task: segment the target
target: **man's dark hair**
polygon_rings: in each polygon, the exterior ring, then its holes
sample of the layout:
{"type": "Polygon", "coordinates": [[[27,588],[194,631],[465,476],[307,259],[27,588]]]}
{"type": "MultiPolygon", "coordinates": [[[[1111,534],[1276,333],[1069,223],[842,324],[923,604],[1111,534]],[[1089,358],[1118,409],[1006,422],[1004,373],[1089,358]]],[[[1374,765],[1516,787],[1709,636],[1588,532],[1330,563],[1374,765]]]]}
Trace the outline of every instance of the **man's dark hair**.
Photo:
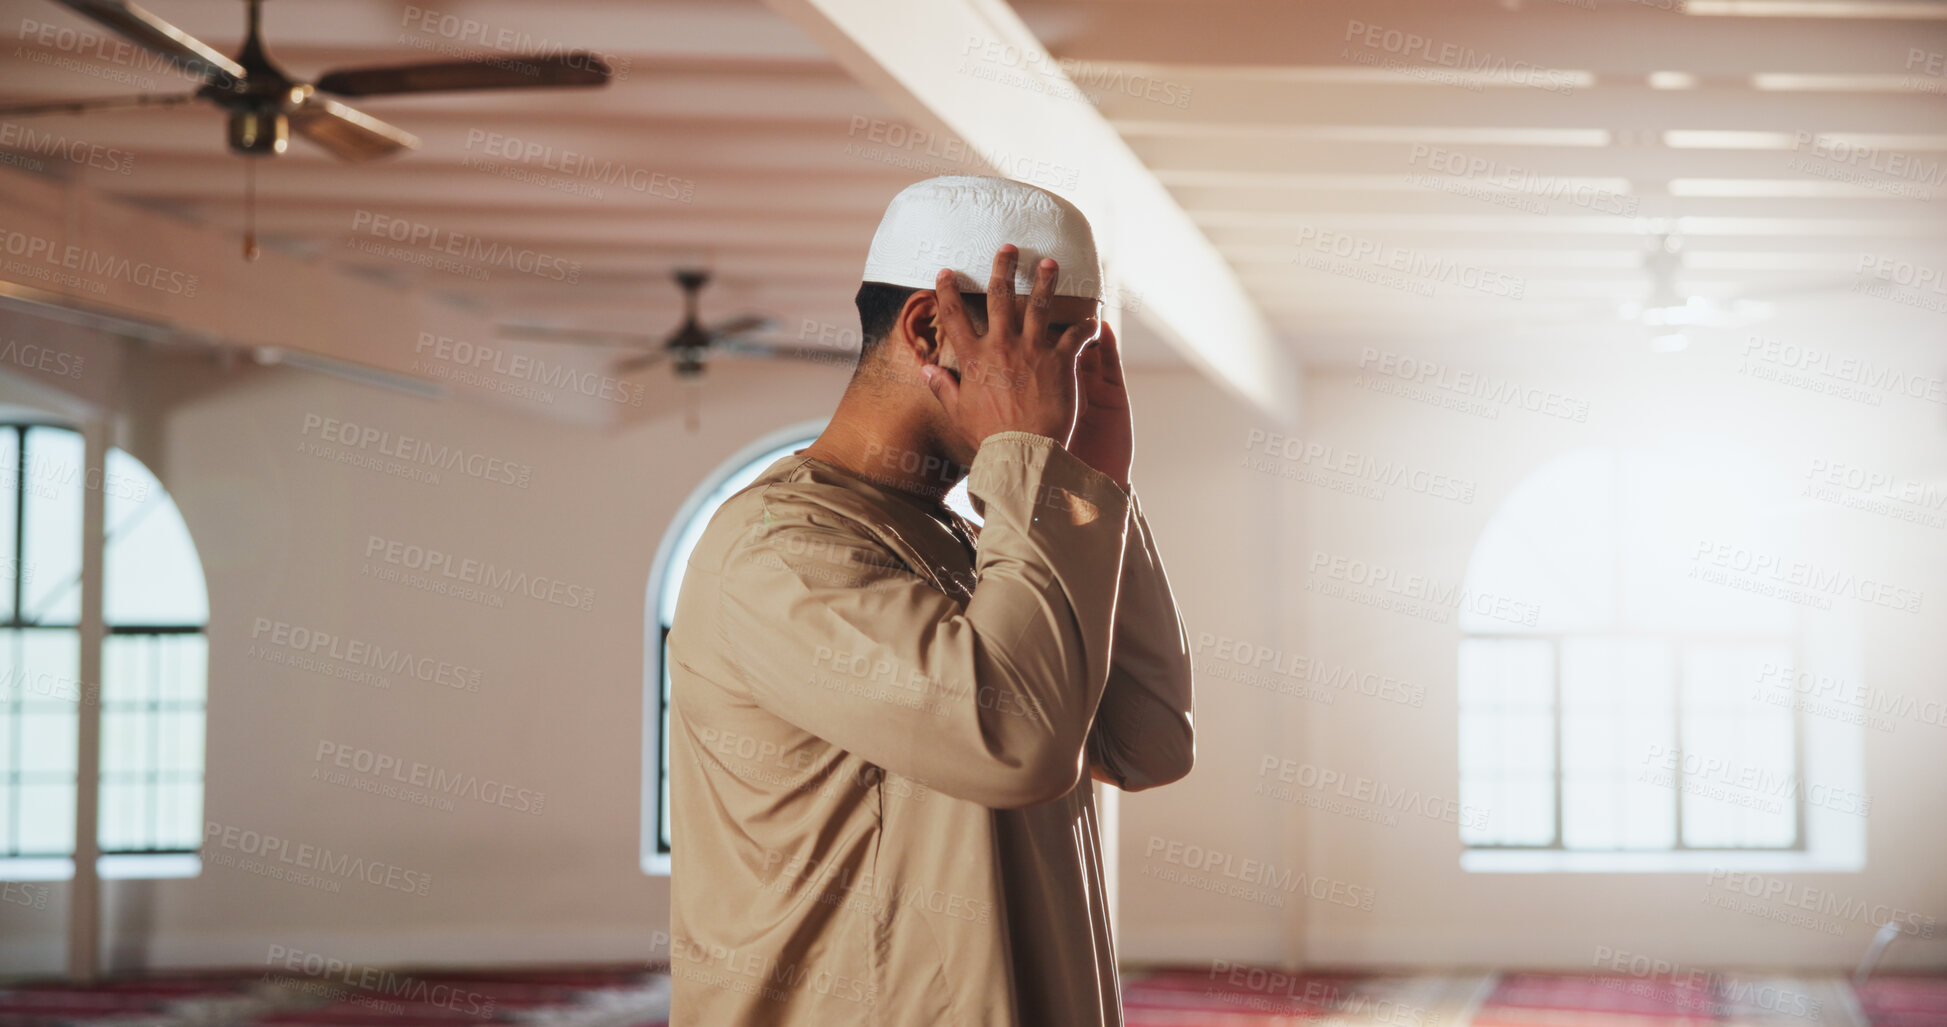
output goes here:
{"type": "MultiPolygon", "coordinates": [[[[854,374],[868,363],[879,344],[890,332],[909,297],[921,289],[874,282],[863,282],[855,296],[855,304],[859,313],[861,325],[860,353],[854,374]]],[[[969,319],[976,330],[985,331],[985,295],[962,292],[962,296],[969,319]]]]}
{"type": "Polygon", "coordinates": [[[891,330],[908,298],[918,289],[873,282],[863,282],[855,296],[855,304],[859,313],[861,325],[861,341],[859,363],[861,367],[868,361],[879,343],[891,330]]]}

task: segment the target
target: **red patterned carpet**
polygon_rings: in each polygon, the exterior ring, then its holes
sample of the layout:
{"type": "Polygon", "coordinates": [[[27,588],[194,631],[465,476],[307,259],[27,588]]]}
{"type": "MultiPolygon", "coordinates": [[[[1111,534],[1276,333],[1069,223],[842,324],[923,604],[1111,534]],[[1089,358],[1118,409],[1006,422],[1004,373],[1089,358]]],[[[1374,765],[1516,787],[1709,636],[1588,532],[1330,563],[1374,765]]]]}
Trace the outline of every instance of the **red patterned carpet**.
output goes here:
{"type": "Polygon", "coordinates": [[[1428,977],[1292,972],[1219,963],[1211,967],[1163,969],[1125,976],[1123,996],[1127,1027],[1280,1027],[1330,1019],[1348,1023],[1381,1024],[1390,1027],[1449,1027],[1437,1014],[1442,980],[1428,977]]]}
{"type": "Polygon", "coordinates": [[[1526,1027],[1557,1025],[1686,1027],[1732,1023],[1834,1023],[1842,1011],[1826,1009],[1825,989],[1796,978],[1770,978],[1697,970],[1671,979],[1563,974],[1525,973],[1504,975],[1473,1019],[1481,1027],[1526,1027]]]}
{"type": "MultiPolygon", "coordinates": [[[[1837,976],[1806,978],[1698,971],[1673,979],[1525,972],[1483,977],[1301,973],[1219,963],[1212,967],[1168,968],[1128,974],[1123,985],[1127,1027],[1329,1027],[1340,1024],[1385,1027],[1873,1027],[1947,1027],[1947,975],[1882,975],[1855,993],[1837,976]]],[[[657,966],[633,965],[521,970],[405,970],[322,968],[311,974],[264,968],[149,975],[80,988],[52,981],[0,987],[0,1027],[458,1027],[487,1022],[546,1027],[666,1027],[668,978],[657,966]]]]}
{"type": "Polygon", "coordinates": [[[243,1027],[248,1024],[287,1027],[462,1027],[472,1023],[511,1022],[538,1027],[666,1027],[668,978],[654,967],[644,966],[478,971],[410,971],[363,967],[318,967],[316,974],[294,973],[280,968],[151,975],[82,988],[56,982],[23,984],[0,990],[0,1027],[243,1027]]]}
{"type": "Polygon", "coordinates": [[[1947,1027],[1947,976],[1876,976],[1856,991],[1861,1005],[1873,1027],[1947,1027]]]}

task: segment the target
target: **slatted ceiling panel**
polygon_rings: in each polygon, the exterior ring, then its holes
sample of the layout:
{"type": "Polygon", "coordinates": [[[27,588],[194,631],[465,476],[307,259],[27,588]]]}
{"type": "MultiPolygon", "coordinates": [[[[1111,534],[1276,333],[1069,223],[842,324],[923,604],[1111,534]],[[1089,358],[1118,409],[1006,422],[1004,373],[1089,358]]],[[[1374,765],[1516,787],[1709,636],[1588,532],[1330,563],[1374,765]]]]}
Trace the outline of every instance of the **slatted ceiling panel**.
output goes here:
{"type": "MultiPolygon", "coordinates": [[[[1924,259],[1947,251],[1947,77],[1910,67],[1912,53],[1947,51],[1947,19],[1698,17],[1625,0],[1316,0],[1282,5],[1253,0],[1018,0],[1017,9],[1235,269],[1282,336],[1309,358],[1338,356],[1337,339],[1440,340],[1449,324],[1487,325],[1468,342],[1486,349],[1502,338],[1561,335],[1563,319],[1584,318],[1587,333],[1626,336],[1641,330],[1613,323],[1616,306],[1649,291],[1641,261],[1654,218],[1673,219],[1686,245],[1679,280],[1686,294],[1720,297],[1798,289],[1820,319],[1857,325],[1912,317],[1912,311],[1811,289],[1851,275],[1862,252],[1924,259]],[[1352,233],[1382,245],[1523,277],[1527,289],[1518,303],[1443,286],[1434,300],[1297,266],[1295,243],[1304,230],[1352,233]],[[1797,170],[1813,154],[1800,133],[1828,135],[1908,155],[1901,173],[1867,172],[1864,184],[1797,170]],[[1541,202],[1546,214],[1495,200],[1493,185],[1432,167],[1455,158],[1528,183],[1500,200],[1541,202]],[[1489,70],[1455,72],[1407,46],[1409,35],[1489,70]],[[1556,198],[1563,191],[1630,206],[1624,216],[1556,198]]],[[[889,195],[923,173],[985,171],[983,164],[875,140],[857,126],[893,120],[894,113],[758,0],[419,3],[418,9],[474,22],[413,20],[412,6],[387,0],[275,1],[264,7],[270,52],[301,78],[330,67],[430,60],[507,33],[510,47],[584,44],[615,59],[620,76],[607,90],[362,99],[360,105],[422,138],[420,151],[381,164],[349,168],[302,145],[260,168],[258,222],[269,243],[454,295],[508,320],[634,331],[674,321],[681,304],[665,274],[676,264],[708,261],[719,275],[703,298],[706,317],[759,309],[786,323],[852,324],[856,265],[889,195]],[[350,250],[351,213],[362,208],[582,262],[573,288],[515,274],[474,282],[350,250]],[[523,164],[486,151],[484,132],[696,185],[688,202],[597,182],[601,197],[509,178],[562,158],[523,164]]],[[[34,120],[31,126],[135,153],[133,174],[84,173],[90,185],[232,231],[242,226],[242,162],[225,151],[215,110],[185,107],[34,120]]],[[[176,73],[41,46],[29,37],[0,52],[0,95],[14,101],[130,92],[108,76],[129,72],[166,91],[188,87],[176,73]],[[83,73],[52,67],[35,57],[77,60],[83,73]]],[[[239,0],[150,0],[156,12],[228,52],[243,31],[239,0]]],[[[23,17],[97,32],[53,3],[32,0],[23,17]]],[[[1137,362],[1177,363],[1160,342],[1130,332],[1137,362]]],[[[963,60],[969,74],[1000,68],[972,47],[963,60]]]]}
{"type": "MultiPolygon", "coordinates": [[[[1180,108],[1115,89],[1101,90],[1099,108],[1118,127],[1166,135],[1176,128],[1191,132],[1276,133],[1291,127],[1340,126],[1419,128],[1430,126],[1465,126],[1506,130],[1704,130],[1735,126],[1744,131],[1775,132],[1790,137],[1799,131],[1879,133],[1934,131],[1947,124],[1947,105],[1941,96],[1918,92],[1832,93],[1764,91],[1752,88],[1748,80],[1711,89],[1652,89],[1640,78],[1573,88],[1563,93],[1530,87],[1488,86],[1475,89],[1441,83],[1418,83],[1394,73],[1386,81],[1347,83],[1284,81],[1275,76],[1210,75],[1205,68],[1185,68],[1119,72],[1126,78],[1145,75],[1189,89],[1189,106],[1180,108]]],[[[1104,84],[1116,81],[1105,72],[1104,84]]]]}
{"type": "MultiPolygon", "coordinates": [[[[1763,296],[1799,326],[1835,322],[1913,335],[1936,316],[1847,292],[1863,252],[1947,266],[1947,80],[1912,54],[1947,51],[1947,4],[1905,5],[1920,18],[1695,16],[1622,0],[1319,0],[1302,4],[1125,0],[1021,0],[1016,6],[1071,75],[1219,249],[1282,335],[1310,359],[1345,359],[1347,338],[1486,355],[1504,338],[1604,338],[1646,342],[1641,326],[1618,322],[1618,308],[1651,292],[1642,258],[1659,230],[1682,237],[1679,292],[1729,301],[1763,296]],[[1442,283],[1433,298],[1300,265],[1301,241],[1334,232],[1395,251],[1519,276],[1525,289],[1518,302],[1442,283]],[[1900,153],[1862,170],[1813,147],[1812,135],[1900,153]],[[1460,340],[1452,325],[1485,326],[1460,340]]],[[[1871,16],[1886,6],[1831,4],[1824,9],[1871,16]]]]}
{"type": "MultiPolygon", "coordinates": [[[[858,267],[887,201],[899,188],[932,170],[984,173],[986,165],[876,143],[868,127],[894,121],[895,113],[759,0],[589,1],[544,5],[496,0],[423,0],[415,5],[390,0],[272,1],[264,5],[265,39],[272,57],[299,79],[336,67],[391,64],[554,47],[585,47],[607,56],[618,74],[607,89],[360,98],[356,105],[420,137],[419,150],[373,165],[347,166],[295,139],[287,155],[258,164],[256,222],[267,247],[339,263],[463,302],[510,322],[658,333],[675,325],[683,306],[669,275],[676,266],[705,264],[716,273],[701,302],[706,321],[755,310],[780,322],[773,337],[796,342],[805,320],[855,331],[858,267]],[[348,248],[359,209],[581,262],[579,281],[571,286],[496,269],[484,283],[348,248]],[[568,163],[611,164],[617,178],[563,172],[568,163]],[[512,160],[512,146],[542,148],[538,156],[512,160]],[[538,173],[562,188],[517,180],[538,173]],[[666,195],[671,181],[683,183],[681,202],[666,195]]],[[[133,153],[130,175],[81,172],[90,186],[233,233],[243,226],[244,163],[224,149],[221,114],[205,105],[23,120],[31,128],[133,153]]],[[[156,62],[120,61],[55,39],[43,47],[31,32],[0,52],[0,95],[6,102],[193,89],[193,83],[156,62]]],[[[245,21],[241,0],[146,0],[155,12],[227,53],[238,48],[245,21]]],[[[105,32],[47,0],[22,0],[19,16],[101,38],[105,32]]],[[[1175,361],[1159,342],[1149,357],[1175,361]]]]}
{"type": "MultiPolygon", "coordinates": [[[[505,197],[495,176],[454,162],[403,162],[383,175],[353,174],[336,161],[289,155],[259,169],[258,196],[266,205],[299,207],[311,203],[380,205],[384,204],[497,206],[505,197]]],[[[888,196],[907,180],[898,173],[875,175],[807,172],[785,183],[759,172],[694,167],[663,173],[684,180],[722,185],[740,180],[766,188],[764,213],[781,207],[834,215],[870,212],[875,224],[888,196]]],[[[142,153],[134,160],[142,178],[140,196],[160,203],[201,205],[206,211],[241,202],[237,189],[245,172],[236,167],[221,181],[212,181],[211,168],[195,157],[142,153]]],[[[647,214],[729,215],[753,213],[747,190],[700,189],[684,204],[653,191],[591,180],[589,186],[601,189],[600,207],[625,217],[647,214]]],[[[592,206],[590,197],[563,190],[530,189],[521,198],[522,208],[531,211],[570,210],[592,206]]]]}
{"type": "MultiPolygon", "coordinates": [[[[1787,140],[1781,149],[1676,147],[1657,139],[1628,144],[1591,143],[1585,146],[1548,146],[1477,142],[1452,133],[1418,141],[1262,136],[1226,144],[1223,167],[1208,166],[1197,158],[1209,148],[1205,140],[1163,136],[1124,135],[1131,146],[1167,185],[1178,181],[1288,186],[1314,175],[1404,176],[1426,167],[1431,145],[1494,161],[1497,167],[1550,178],[1616,178],[1624,169],[1633,183],[1653,183],[1688,177],[1779,178],[1787,173],[1793,153],[1787,140]]],[[[1923,163],[1946,157],[1935,148],[1911,150],[1923,163]]]]}
{"type": "MultiPolygon", "coordinates": [[[[1158,65],[1199,65],[1327,67],[1354,63],[1343,56],[1348,48],[1366,49],[1362,26],[1392,29],[1509,62],[1619,76],[1678,70],[1725,77],[1770,73],[1875,74],[1903,72],[1909,49],[1947,22],[1947,8],[1929,1],[1906,9],[1934,15],[1930,19],[1735,17],[1694,16],[1628,0],[1597,0],[1593,9],[1553,0],[1315,0],[1302,4],[1265,5],[1231,0],[1188,4],[1165,0],[1102,0],[1084,4],[1019,3],[1017,8],[1057,57],[1082,61],[1140,61],[1158,65]]],[[[1839,10],[1873,11],[1872,4],[1834,5],[1839,10]]]]}

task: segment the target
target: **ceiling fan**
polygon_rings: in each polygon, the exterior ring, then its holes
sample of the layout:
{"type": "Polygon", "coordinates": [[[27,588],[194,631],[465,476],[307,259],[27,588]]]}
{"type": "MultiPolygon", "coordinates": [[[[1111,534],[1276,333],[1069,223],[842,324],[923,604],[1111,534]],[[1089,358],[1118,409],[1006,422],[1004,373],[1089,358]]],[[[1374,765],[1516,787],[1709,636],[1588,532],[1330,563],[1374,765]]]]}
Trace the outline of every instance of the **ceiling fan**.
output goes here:
{"type": "MultiPolygon", "coordinates": [[[[345,161],[372,160],[418,146],[419,140],[410,133],[325,95],[364,97],[467,90],[603,86],[610,80],[610,69],[596,57],[579,51],[550,55],[511,55],[469,60],[333,69],[309,83],[295,79],[269,58],[261,38],[260,0],[248,0],[248,32],[234,60],[129,0],[55,0],[61,4],[162,57],[204,81],[200,87],[188,93],[152,93],[0,107],[0,116],[75,114],[107,109],[175,105],[203,99],[226,112],[228,149],[245,156],[262,157],[284,154],[292,131],[345,161]]],[[[254,212],[254,162],[248,166],[246,218],[254,212]]],[[[255,258],[254,230],[246,223],[244,256],[255,258]]]]}
{"type": "Polygon", "coordinates": [[[136,95],[0,107],[3,116],[89,112],[93,110],[178,104],[202,98],[227,112],[229,149],[251,157],[284,154],[292,131],[345,160],[368,160],[417,146],[414,135],[322,94],[357,97],[481,89],[603,86],[610,78],[608,66],[587,53],[573,52],[549,56],[511,56],[419,64],[335,69],[308,83],[293,78],[269,58],[260,35],[260,0],[248,0],[248,35],[234,60],[128,0],[55,0],[204,80],[201,87],[189,93],[136,95]]]}
{"type": "Polygon", "coordinates": [[[667,336],[525,325],[502,325],[499,331],[503,336],[537,341],[577,343],[638,351],[614,363],[613,372],[626,375],[668,360],[679,380],[701,377],[708,357],[718,354],[754,359],[797,359],[829,364],[853,362],[856,352],[827,347],[784,345],[751,337],[777,326],[774,321],[761,315],[747,314],[706,327],[698,319],[699,292],[710,280],[709,272],[697,269],[678,269],[673,276],[684,295],[685,313],[682,323],[667,336]]]}
{"type": "Polygon", "coordinates": [[[828,347],[796,346],[764,341],[751,336],[775,327],[775,321],[760,315],[746,314],[706,327],[698,319],[699,292],[710,280],[709,272],[698,269],[678,269],[673,276],[684,295],[685,315],[679,326],[667,336],[510,324],[499,327],[500,334],[508,338],[602,346],[636,351],[612,364],[612,372],[622,376],[668,361],[678,381],[685,387],[685,428],[695,432],[698,422],[695,388],[705,371],[707,359],[718,354],[747,359],[791,359],[848,366],[856,360],[856,351],[828,347]]]}
{"type": "Polygon", "coordinates": [[[1641,264],[1651,286],[1647,298],[1626,300],[1618,309],[1618,319],[1643,326],[1655,351],[1680,351],[1690,343],[1683,330],[1690,327],[1727,329],[1742,327],[1770,317],[1774,309],[1771,303],[1744,295],[1723,299],[1685,293],[1677,288],[1676,277],[1683,267],[1683,241],[1680,236],[1666,233],[1653,235],[1641,264]]]}
{"type": "Polygon", "coordinates": [[[1532,326],[1574,326],[1593,329],[1609,326],[1629,332],[1654,352],[1677,352],[1687,349],[1695,335],[1745,329],[1776,317],[1780,303],[1846,290],[1852,280],[1824,274],[1784,285],[1719,287],[1703,290],[1679,280],[1687,270],[1696,270],[1685,259],[1686,242],[1674,220],[1651,221],[1644,233],[1642,256],[1637,263],[1645,289],[1618,302],[1608,298],[1579,301],[1559,315],[1525,319],[1532,326]]]}

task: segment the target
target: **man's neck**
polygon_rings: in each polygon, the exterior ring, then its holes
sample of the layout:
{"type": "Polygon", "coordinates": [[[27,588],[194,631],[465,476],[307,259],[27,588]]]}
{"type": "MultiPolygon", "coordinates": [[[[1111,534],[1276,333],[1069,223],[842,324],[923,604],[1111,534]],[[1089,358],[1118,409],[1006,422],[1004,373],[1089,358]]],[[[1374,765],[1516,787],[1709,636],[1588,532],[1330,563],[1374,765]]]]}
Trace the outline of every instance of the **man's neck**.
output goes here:
{"type": "Polygon", "coordinates": [[[826,428],[804,454],[844,470],[930,510],[941,507],[945,496],[965,474],[965,470],[928,443],[922,419],[890,409],[881,397],[865,396],[859,389],[849,389],[826,428]]]}

